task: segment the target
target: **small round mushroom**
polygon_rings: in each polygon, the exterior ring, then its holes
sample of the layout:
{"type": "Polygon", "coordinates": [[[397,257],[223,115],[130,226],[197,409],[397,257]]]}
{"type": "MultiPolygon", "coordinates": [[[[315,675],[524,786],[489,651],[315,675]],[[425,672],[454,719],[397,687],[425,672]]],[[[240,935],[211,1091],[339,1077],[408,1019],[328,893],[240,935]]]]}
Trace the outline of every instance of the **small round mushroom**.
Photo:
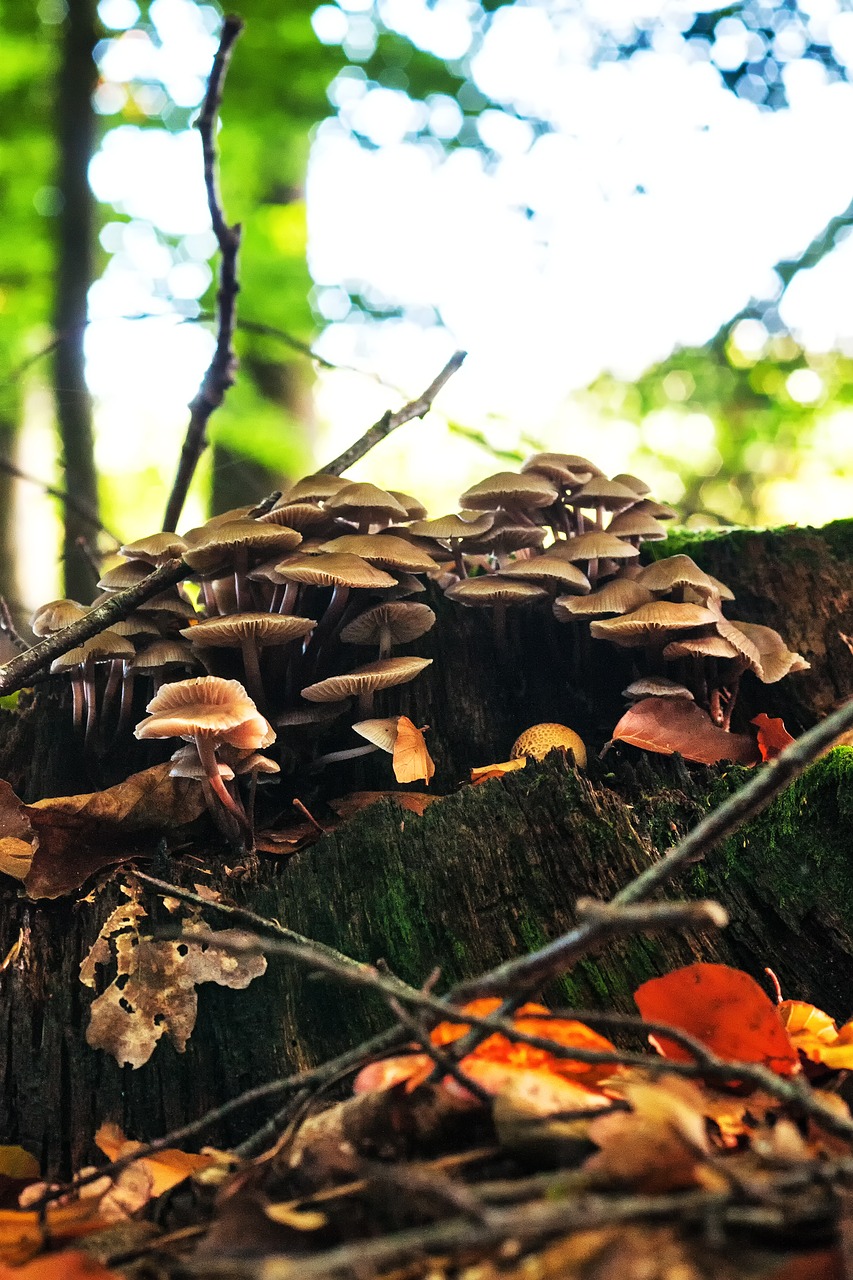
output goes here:
{"type": "Polygon", "coordinates": [[[564,499],[565,505],[574,509],[576,513],[578,533],[583,533],[583,521],[582,510],[587,509],[596,510],[595,528],[602,529],[604,512],[619,512],[635,504],[639,496],[626,486],[597,475],[564,499]]]}
{"type": "Polygon", "coordinates": [[[477,510],[493,510],[501,506],[513,512],[527,512],[550,506],[557,500],[558,491],[545,477],[532,472],[518,473],[506,471],[497,473],[477,483],[460,496],[461,506],[477,510]]]}
{"type": "Polygon", "coordinates": [[[40,638],[64,629],[81,619],[89,610],[93,606],[85,606],[76,601],[68,599],[59,599],[42,605],[34,611],[30,620],[30,625],[35,635],[40,638]]]}
{"type": "Polygon", "coordinates": [[[485,534],[492,524],[495,517],[490,511],[479,513],[470,513],[474,518],[466,519],[460,514],[453,513],[432,519],[416,519],[409,526],[409,532],[414,535],[432,538],[446,545],[453,554],[458,577],[463,580],[467,575],[463,553],[465,541],[485,534]]]}
{"type": "Polygon", "coordinates": [[[182,557],[187,545],[184,538],[172,532],[157,532],[120,547],[120,554],[130,560],[136,559],[145,561],[153,565],[160,565],[170,560],[182,557]]]}
{"type": "Polygon", "coordinates": [[[326,500],[326,509],[334,514],[357,524],[359,533],[368,534],[374,525],[383,527],[394,521],[405,521],[407,517],[406,508],[389,493],[369,483],[346,482],[343,486],[326,500]]]}
{"type": "Polygon", "coordinates": [[[683,598],[684,588],[689,588],[706,599],[718,593],[717,584],[686,554],[678,554],[664,558],[649,565],[638,575],[636,581],[656,595],[672,595],[674,599],[683,598]]]}
{"type": "Polygon", "coordinates": [[[652,594],[631,579],[617,577],[589,595],[583,596],[560,595],[555,599],[553,607],[554,617],[563,622],[627,614],[654,600],[652,594]]]}
{"type": "Polygon", "coordinates": [[[528,727],[516,740],[510,752],[510,760],[525,758],[543,759],[551,750],[556,749],[572,752],[576,765],[580,768],[585,768],[587,764],[587,753],[583,741],[575,731],[561,723],[545,722],[528,727]]]}

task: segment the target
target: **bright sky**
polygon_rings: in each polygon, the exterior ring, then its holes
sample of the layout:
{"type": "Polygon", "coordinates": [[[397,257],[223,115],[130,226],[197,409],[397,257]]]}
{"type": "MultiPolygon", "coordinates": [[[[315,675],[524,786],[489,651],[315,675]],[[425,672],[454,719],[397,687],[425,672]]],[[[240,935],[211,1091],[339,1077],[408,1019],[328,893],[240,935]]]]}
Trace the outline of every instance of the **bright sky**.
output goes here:
{"type": "MultiPolygon", "coordinates": [[[[470,67],[475,85],[498,105],[479,118],[479,135],[497,157],[490,163],[470,144],[445,154],[439,140],[456,136],[463,119],[454,101],[439,94],[419,105],[402,92],[371,86],[355,66],[329,88],[337,114],[317,130],[307,187],[311,267],[326,328],[316,346],[327,359],[361,369],[415,395],[458,345],[471,354],[439,400],[444,414],[510,448],[525,436],[592,457],[611,473],[630,468],[639,433],[631,423],[591,423],[568,397],[607,368],[630,378],[683,343],[703,343],[753,296],[773,296],[772,264],[799,251],[853,196],[849,158],[853,128],[853,86],[828,82],[818,62],[789,62],[802,48],[794,28],[780,30],[775,51],[791,107],[771,113],[723,88],[717,69],[740,64],[749,35],[735,18],[701,57],[691,53],[677,30],[689,8],[678,0],[665,6],[674,23],[652,48],[626,61],[588,65],[596,28],[629,31],[634,19],[661,13],[666,0],[529,0],[497,12],[470,67]],[[350,314],[346,285],[403,307],[403,318],[371,323],[350,314]],[[540,136],[508,111],[540,116],[551,128],[540,136]],[[353,130],[374,145],[363,149],[353,130]]],[[[122,127],[109,130],[90,173],[96,195],[134,220],[108,223],[101,240],[114,256],[91,295],[90,380],[98,401],[98,462],[106,471],[127,478],[126,494],[147,475],[146,503],[122,500],[122,536],[141,535],[161,510],[191,397],[209,357],[212,337],[191,319],[209,279],[211,246],[197,135],[122,127]],[[157,229],[181,237],[177,258],[158,240],[157,229]]],[[[117,36],[105,47],[98,107],[107,115],[121,105],[133,79],[146,78],[139,106],[157,109],[157,81],[182,106],[199,102],[215,45],[216,13],[183,0],[153,0],[150,10],[161,44],[129,30],[138,13],[134,0],[101,0],[100,15],[117,36]]],[[[402,429],[352,473],[419,493],[439,514],[474,479],[498,467],[483,452],[452,437],[437,416],[402,429]]],[[[846,241],[815,270],[801,275],[784,300],[782,316],[813,350],[853,349],[853,241],[846,241]]],[[[342,371],[320,377],[316,401],[325,432],[320,453],[333,455],[396,400],[369,378],[342,371]]],[[[448,58],[464,58],[471,42],[470,0],[379,0],[384,22],[448,58]]],[[[768,518],[818,522],[850,513],[848,486],[833,487],[815,450],[802,477],[766,477],[768,518]]],[[[363,55],[374,39],[371,0],[319,5],[314,22],[319,38],[363,55]]],[[[853,61],[853,16],[834,0],[812,0],[810,28],[844,60],[853,61]]],[[[654,423],[677,444],[714,464],[713,423],[654,423]]],[[[820,430],[853,463],[847,418],[820,430]]],[[[678,498],[677,477],[644,467],[662,498],[678,498]]],[[[281,324],[276,314],[250,318],[281,324]]]]}

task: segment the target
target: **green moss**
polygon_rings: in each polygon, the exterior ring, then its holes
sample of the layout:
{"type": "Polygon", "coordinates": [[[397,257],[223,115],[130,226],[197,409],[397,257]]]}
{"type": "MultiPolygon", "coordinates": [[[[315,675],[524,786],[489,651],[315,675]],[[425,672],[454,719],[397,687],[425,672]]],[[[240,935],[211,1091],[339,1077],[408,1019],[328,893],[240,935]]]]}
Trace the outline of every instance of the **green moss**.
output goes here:
{"type": "MultiPolygon", "coordinates": [[[[840,918],[853,921],[853,883],[850,876],[850,822],[853,817],[853,749],[841,746],[828,753],[780,795],[772,805],[711,855],[710,879],[719,882],[738,875],[762,890],[788,919],[797,923],[820,901],[834,903],[840,918]]],[[[731,770],[720,783],[727,793],[741,786],[743,770],[731,770]]]]}

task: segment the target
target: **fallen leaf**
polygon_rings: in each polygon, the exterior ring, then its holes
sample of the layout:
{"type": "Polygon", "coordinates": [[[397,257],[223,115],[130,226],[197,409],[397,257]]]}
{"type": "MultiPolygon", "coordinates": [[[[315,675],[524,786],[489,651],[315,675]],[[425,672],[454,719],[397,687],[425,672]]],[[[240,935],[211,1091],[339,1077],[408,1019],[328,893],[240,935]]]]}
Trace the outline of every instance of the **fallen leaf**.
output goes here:
{"type": "Polygon", "coordinates": [[[32,864],[24,882],[28,894],[35,898],[55,898],[72,892],[100,869],[151,852],[151,833],[193,821],[203,812],[205,805],[202,789],[192,780],[169,777],[169,761],[136,774],[104,791],[75,796],[48,798],[22,808],[35,833],[36,841],[32,864]]]}
{"type": "MultiPolygon", "coordinates": [[[[267,970],[264,956],[231,954],[212,945],[202,945],[186,941],[156,941],[138,932],[139,921],[147,912],[134,900],[115,909],[79,968],[82,983],[95,988],[97,966],[111,963],[114,955],[117,968],[116,977],[92,1003],[86,1042],[112,1054],[121,1065],[126,1063],[136,1068],[148,1061],[162,1035],[168,1032],[178,1052],[183,1052],[195,1025],[197,1010],[196,985],[210,981],[241,990],[267,970]]],[[[234,931],[225,930],[216,935],[224,940],[234,937],[234,931]]]]}
{"type": "Polygon", "coordinates": [[[90,1254],[78,1250],[54,1253],[35,1259],[20,1266],[7,1266],[0,1264],[0,1280],[121,1280],[119,1274],[106,1268],[103,1264],[90,1254]]]}
{"type": "Polygon", "coordinates": [[[20,1180],[31,1180],[40,1176],[40,1168],[37,1160],[28,1152],[19,1146],[11,1145],[0,1145],[0,1176],[20,1180]]]}
{"type": "MultiPolygon", "coordinates": [[[[735,1062],[761,1063],[780,1074],[793,1074],[800,1069],[799,1058],[788,1036],[778,1009],[754,979],[744,972],[723,965],[698,963],[678,969],[663,977],[650,980],[640,986],[633,996],[644,1019],[668,1024],[693,1036],[721,1058],[735,1062]]],[[[691,1053],[664,1037],[654,1037],[653,1043],[665,1057],[683,1061],[692,1061],[691,1053]]]]}
{"type": "MultiPolygon", "coordinates": [[[[0,1262],[16,1267],[34,1257],[44,1246],[47,1240],[60,1241],[74,1238],[101,1230],[106,1221],[100,1216],[98,1198],[84,1198],[62,1205],[48,1204],[43,1220],[39,1210],[0,1210],[0,1262]]],[[[8,1272],[10,1279],[19,1280],[23,1273],[17,1270],[8,1272]]],[[[58,1280],[55,1275],[48,1280],[58,1280]]],[[[0,1271],[0,1278],[6,1279],[0,1271]]]]}
{"type": "MultiPolygon", "coordinates": [[[[187,1153],[177,1149],[168,1148],[140,1158],[138,1162],[147,1172],[151,1180],[151,1196],[156,1197],[175,1186],[199,1170],[214,1166],[217,1162],[216,1156],[187,1153]]],[[[103,1123],[95,1134],[95,1142],[111,1162],[139,1149],[143,1144],[127,1139],[121,1129],[113,1123],[103,1123]]]]}
{"type": "Polygon", "coordinates": [[[593,1120],[588,1129],[589,1138],[601,1149],[585,1162],[585,1170],[606,1184],[637,1187],[647,1194],[654,1194],[707,1183],[707,1158],[711,1151],[703,1112],[701,1090],[692,1081],[665,1075],[653,1083],[627,1083],[622,1091],[633,1109],[629,1112],[615,1112],[593,1120]]]}
{"type": "Polygon", "coordinates": [[[404,809],[421,817],[427,806],[443,797],[424,793],[381,790],[353,792],[345,796],[329,801],[329,805],[342,819],[346,820],[374,804],[386,799],[392,799],[404,809]]]}
{"type": "Polygon", "coordinates": [[[750,721],[757,729],[757,743],[761,758],[764,762],[774,759],[786,747],[796,740],[787,731],[781,718],[771,718],[764,713],[760,713],[750,721]]]}
{"type": "Polygon", "coordinates": [[[518,759],[472,768],[471,773],[471,781],[473,785],[479,785],[491,779],[500,777],[507,773],[525,768],[528,762],[526,756],[518,759]]]}
{"type": "Polygon", "coordinates": [[[296,1208],[288,1203],[270,1204],[264,1206],[264,1211],[267,1217],[276,1223],[301,1231],[309,1232],[318,1230],[327,1225],[328,1219],[324,1213],[314,1210],[296,1208]]]}
{"type": "Polygon", "coordinates": [[[21,881],[25,880],[32,864],[34,853],[33,844],[25,840],[7,836],[0,839],[0,872],[14,879],[21,881]]]}
{"type": "Polygon", "coordinates": [[[426,747],[423,730],[416,727],[407,716],[399,716],[397,724],[397,731],[393,751],[393,769],[396,780],[401,783],[406,783],[423,780],[428,784],[435,772],[435,765],[426,747]]]}
{"type": "Polygon", "coordinates": [[[750,736],[730,733],[713,724],[708,713],[695,703],[683,699],[651,697],[634,704],[621,718],[613,731],[612,740],[625,742],[645,750],[667,755],[678,753],[688,760],[710,765],[724,760],[754,766],[759,760],[758,748],[750,736]]]}
{"type": "MultiPolygon", "coordinates": [[[[313,844],[321,838],[321,833],[315,825],[307,820],[303,820],[294,823],[280,830],[268,830],[256,833],[255,840],[255,851],[277,856],[289,856],[313,844]]],[[[334,830],[333,825],[326,830],[334,830]]]]}

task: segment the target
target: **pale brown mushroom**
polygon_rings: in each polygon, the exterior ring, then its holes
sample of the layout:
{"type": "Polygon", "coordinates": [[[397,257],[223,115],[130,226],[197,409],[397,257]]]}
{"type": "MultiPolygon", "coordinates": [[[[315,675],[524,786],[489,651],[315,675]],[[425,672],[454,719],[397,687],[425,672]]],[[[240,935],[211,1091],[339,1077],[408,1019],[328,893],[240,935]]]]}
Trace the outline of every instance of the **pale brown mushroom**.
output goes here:
{"type": "Polygon", "coordinates": [[[237,648],[241,650],[248,691],[258,707],[263,710],[267,701],[260,669],[260,649],[265,646],[282,646],[299,637],[305,637],[318,624],[312,619],[259,612],[243,612],[225,617],[208,619],[181,631],[181,635],[195,648],[237,648]]]}
{"type": "Polygon", "coordinates": [[[586,563],[586,576],[594,587],[598,580],[599,563],[602,559],[622,564],[627,561],[638,560],[639,550],[629,542],[605,531],[591,530],[566,539],[559,540],[548,548],[548,554],[575,563],[586,563]]]}
{"type": "Polygon", "coordinates": [[[716,624],[717,616],[711,610],[699,605],[656,600],[640,607],[631,613],[618,617],[590,622],[590,630],[593,637],[610,640],[621,647],[662,647],[682,631],[688,631],[716,624]]]}
{"type": "Polygon", "coordinates": [[[667,531],[663,524],[647,513],[637,512],[635,507],[630,507],[614,515],[607,525],[607,532],[622,538],[630,540],[635,546],[644,541],[655,541],[664,540],[667,536],[667,531]]]}
{"type": "Polygon", "coordinates": [[[283,494],[281,501],[283,505],[297,502],[314,501],[326,501],[346,486],[350,482],[337,475],[321,473],[315,473],[301,479],[283,494]]]}
{"type": "Polygon", "coordinates": [[[349,673],[329,677],[302,689],[302,697],[309,701],[332,702],[356,695],[359,701],[359,714],[366,719],[371,714],[374,693],[379,690],[408,682],[416,677],[433,660],[410,656],[382,659],[362,666],[349,673]]]}
{"type": "Polygon", "coordinates": [[[547,588],[559,589],[569,594],[587,595],[590,591],[590,584],[585,574],[568,560],[546,554],[516,561],[501,568],[500,573],[502,578],[517,578],[537,583],[547,588]]]}
{"type": "Polygon", "coordinates": [[[646,566],[635,580],[656,595],[669,595],[677,592],[683,597],[684,589],[688,588],[707,599],[712,596],[718,594],[717,585],[690,557],[684,554],[677,554],[662,559],[646,566]]]}
{"type": "Polygon", "coordinates": [[[437,570],[439,566],[434,559],[405,538],[388,533],[358,534],[340,536],[324,543],[320,550],[333,554],[352,554],[371,564],[387,569],[395,569],[407,572],[426,573],[437,570]]]}
{"type": "Polygon", "coordinates": [[[623,690],[623,695],[633,701],[638,701],[648,697],[677,698],[694,701],[694,694],[684,685],[661,676],[652,676],[637,678],[623,690]]]}
{"type": "Polygon", "coordinates": [[[153,565],[161,565],[169,560],[181,558],[187,545],[184,538],[172,532],[161,532],[152,534],[120,547],[120,554],[126,558],[143,560],[153,565]]]}
{"type": "MultiPolygon", "coordinates": [[[[203,529],[189,543],[183,559],[202,577],[203,586],[205,578],[224,576],[227,570],[233,573],[237,609],[244,611],[251,608],[252,602],[247,575],[252,565],[294,549],[302,542],[302,535],[297,531],[278,524],[265,524],[255,520],[243,520],[221,524],[212,529],[203,529]]],[[[204,599],[209,603],[207,594],[204,599]]]]}
{"type": "Polygon", "coordinates": [[[380,658],[389,657],[392,645],[410,642],[425,634],[435,623],[435,614],[428,606],[414,602],[394,601],[375,606],[358,615],[341,630],[341,640],[347,643],[363,645],[378,644],[380,658]]]}
{"type": "Polygon", "coordinates": [[[634,580],[617,577],[589,595],[583,596],[559,596],[555,599],[553,607],[554,616],[561,622],[598,618],[630,613],[653,600],[652,593],[637,585],[634,580]]]}
{"type": "Polygon", "coordinates": [[[359,533],[369,533],[373,525],[385,526],[393,521],[405,521],[407,516],[405,507],[389,493],[370,483],[345,482],[344,486],[326,500],[326,509],[334,514],[357,524],[359,533]]]}
{"type": "Polygon", "coordinates": [[[578,534],[585,532],[582,513],[584,509],[594,509],[596,513],[595,520],[595,528],[602,529],[604,512],[619,512],[638,502],[638,495],[626,486],[602,476],[596,476],[564,498],[564,504],[575,510],[578,534]]]}
{"type": "Polygon", "coordinates": [[[469,513],[472,518],[467,519],[461,514],[452,513],[432,519],[415,519],[409,526],[409,533],[434,539],[446,545],[453,555],[457,573],[460,579],[465,578],[467,573],[463,555],[464,545],[467,540],[486,533],[493,523],[494,517],[490,511],[479,513],[469,513]]]}
{"type": "Polygon", "coordinates": [[[449,588],[445,593],[448,598],[467,606],[492,608],[496,646],[502,655],[506,650],[506,608],[511,607],[526,607],[548,599],[548,593],[540,585],[519,579],[496,574],[489,574],[474,578],[468,578],[449,588]]]}
{"type": "Polygon", "coordinates": [[[461,495],[460,502],[465,507],[477,510],[494,510],[500,506],[515,512],[527,512],[550,506],[558,497],[557,489],[545,477],[532,472],[520,473],[508,472],[497,473],[477,483],[461,495]]]}
{"type": "Polygon", "coordinates": [[[68,599],[59,599],[42,605],[34,611],[30,620],[30,625],[36,637],[43,637],[66,628],[81,619],[89,610],[93,606],[85,606],[76,601],[68,599]]]}

